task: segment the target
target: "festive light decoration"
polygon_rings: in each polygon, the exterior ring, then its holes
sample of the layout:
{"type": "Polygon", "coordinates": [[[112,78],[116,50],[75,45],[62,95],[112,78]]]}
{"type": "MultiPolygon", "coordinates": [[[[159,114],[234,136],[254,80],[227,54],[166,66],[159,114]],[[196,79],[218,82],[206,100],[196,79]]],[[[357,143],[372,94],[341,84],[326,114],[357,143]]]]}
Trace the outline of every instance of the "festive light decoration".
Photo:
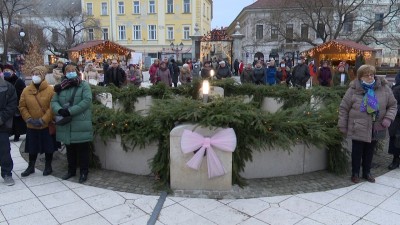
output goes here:
{"type": "Polygon", "coordinates": [[[306,51],[302,52],[302,55],[308,55],[312,57],[319,53],[323,52],[324,50],[331,49],[335,49],[336,53],[344,53],[348,55],[347,58],[355,58],[356,53],[362,52],[364,56],[364,58],[368,59],[372,57],[372,51],[362,51],[359,49],[350,46],[339,42],[334,40],[330,41],[315,47],[306,51]]]}
{"type": "Polygon", "coordinates": [[[116,54],[126,56],[128,56],[133,50],[127,48],[110,41],[90,41],[92,42],[87,42],[77,46],[68,50],[70,52],[71,58],[79,58],[79,54],[85,57],[86,58],[97,58],[98,53],[99,54],[116,54]]]}

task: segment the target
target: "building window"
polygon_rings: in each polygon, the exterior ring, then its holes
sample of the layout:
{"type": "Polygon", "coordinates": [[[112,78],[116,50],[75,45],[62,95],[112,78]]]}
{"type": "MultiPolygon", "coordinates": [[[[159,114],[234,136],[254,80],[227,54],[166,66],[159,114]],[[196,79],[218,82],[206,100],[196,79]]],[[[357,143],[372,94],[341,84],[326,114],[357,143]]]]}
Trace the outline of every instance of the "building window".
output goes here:
{"type": "Polygon", "coordinates": [[[286,43],[293,43],[293,24],[286,24],[286,43]]]}
{"type": "Polygon", "coordinates": [[[174,9],[173,0],[167,0],[167,13],[174,13],[174,9]]]}
{"type": "Polygon", "coordinates": [[[92,3],[87,3],[86,7],[86,11],[87,15],[93,15],[93,7],[92,3]]]}
{"type": "Polygon", "coordinates": [[[184,26],[183,29],[183,39],[186,40],[190,39],[190,27],[188,26],[184,26]]]}
{"type": "Polygon", "coordinates": [[[190,13],[191,12],[190,7],[190,0],[184,0],[184,13],[190,13]]]}
{"type": "Polygon", "coordinates": [[[263,25],[256,25],[256,40],[260,40],[263,39],[263,25]]]}
{"type": "Polygon", "coordinates": [[[136,14],[140,14],[140,1],[133,1],[133,13],[136,14]]]}
{"type": "Polygon", "coordinates": [[[323,38],[325,34],[325,25],[321,23],[318,23],[317,26],[317,31],[316,38],[323,38]]]}
{"type": "Polygon", "coordinates": [[[149,25],[148,28],[148,40],[156,40],[157,38],[157,34],[156,25],[149,25]]]}
{"type": "Polygon", "coordinates": [[[352,32],[353,30],[354,15],[352,14],[346,14],[344,18],[343,25],[343,31],[346,32],[352,32]]]}
{"type": "Polygon", "coordinates": [[[207,13],[206,11],[207,15],[207,19],[209,19],[210,11],[209,13],[210,10],[208,6],[207,7],[207,13]]]}
{"type": "Polygon", "coordinates": [[[91,27],[89,30],[88,28],[88,39],[89,41],[94,40],[94,31],[91,27]]]}
{"type": "Polygon", "coordinates": [[[101,15],[107,15],[108,13],[108,11],[107,2],[102,2],[101,5],[101,15]]]}
{"type": "Polygon", "coordinates": [[[271,27],[271,40],[278,40],[278,29],[274,27],[271,27]]]}
{"type": "Polygon", "coordinates": [[[103,40],[109,40],[108,28],[102,28],[102,32],[103,40]]]}
{"type": "Polygon", "coordinates": [[[119,41],[120,40],[126,40],[126,29],[124,25],[120,25],[122,26],[118,26],[119,41]]]}
{"type": "Polygon", "coordinates": [[[306,40],[310,37],[307,36],[309,36],[308,31],[309,33],[309,29],[308,24],[301,24],[301,39],[306,40]]]}
{"type": "Polygon", "coordinates": [[[172,27],[167,27],[167,40],[173,40],[174,38],[174,28],[172,27]]]}
{"type": "Polygon", "coordinates": [[[154,0],[150,0],[149,3],[149,13],[156,13],[155,5],[155,1],[154,0]]]}
{"type": "Polygon", "coordinates": [[[141,30],[141,26],[139,25],[133,25],[133,40],[141,40],[142,38],[141,30]]]}
{"type": "Polygon", "coordinates": [[[203,4],[203,17],[207,16],[206,15],[206,7],[204,2],[203,4]]]}
{"type": "Polygon", "coordinates": [[[382,31],[383,29],[383,20],[384,14],[382,13],[378,13],[380,14],[375,14],[375,18],[374,31],[382,31]]]}
{"type": "Polygon", "coordinates": [[[124,8],[124,2],[118,2],[118,14],[124,14],[125,13],[124,8]]]}

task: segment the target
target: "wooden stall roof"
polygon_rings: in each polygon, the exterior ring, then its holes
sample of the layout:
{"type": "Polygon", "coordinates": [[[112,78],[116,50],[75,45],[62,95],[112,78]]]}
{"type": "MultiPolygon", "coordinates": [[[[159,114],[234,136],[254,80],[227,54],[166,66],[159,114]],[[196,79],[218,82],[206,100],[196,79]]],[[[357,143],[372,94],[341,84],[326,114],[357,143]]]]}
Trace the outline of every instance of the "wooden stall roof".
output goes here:
{"type": "Polygon", "coordinates": [[[121,55],[126,55],[135,50],[133,50],[125,47],[114,42],[113,42],[106,40],[92,40],[94,41],[90,41],[83,43],[68,50],[68,52],[79,52],[80,55],[85,55],[83,54],[93,52],[98,53],[117,53],[121,55]]]}
{"type": "Polygon", "coordinates": [[[362,44],[349,40],[332,40],[327,42],[320,45],[314,47],[303,52],[304,54],[308,54],[313,55],[317,52],[321,52],[325,50],[326,49],[331,49],[332,47],[337,48],[341,51],[350,52],[354,53],[357,52],[371,52],[376,50],[372,48],[362,44]]]}

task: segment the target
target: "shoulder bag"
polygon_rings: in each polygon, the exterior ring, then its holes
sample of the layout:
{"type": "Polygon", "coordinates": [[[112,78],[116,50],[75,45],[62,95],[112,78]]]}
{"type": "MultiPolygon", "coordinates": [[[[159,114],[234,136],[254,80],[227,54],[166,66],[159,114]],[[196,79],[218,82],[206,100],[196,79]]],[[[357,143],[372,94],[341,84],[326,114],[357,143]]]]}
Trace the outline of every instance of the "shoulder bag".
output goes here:
{"type": "MultiPolygon", "coordinates": [[[[50,135],[54,135],[56,133],[56,129],[55,124],[53,120],[52,120],[48,123],[48,127],[49,133],[50,135]]],[[[37,99],[37,95],[34,95],[36,100],[38,103],[44,115],[46,112],[46,111],[42,106],[38,98],[37,99]]]]}

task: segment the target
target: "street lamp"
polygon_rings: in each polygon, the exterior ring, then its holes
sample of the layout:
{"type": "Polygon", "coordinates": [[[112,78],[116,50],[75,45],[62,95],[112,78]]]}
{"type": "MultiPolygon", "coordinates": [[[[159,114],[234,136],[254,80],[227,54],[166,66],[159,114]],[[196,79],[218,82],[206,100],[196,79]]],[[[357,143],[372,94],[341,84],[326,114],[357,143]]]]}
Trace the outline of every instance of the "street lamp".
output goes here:
{"type": "Polygon", "coordinates": [[[21,37],[22,47],[22,52],[24,55],[25,51],[24,38],[26,34],[23,29],[24,28],[21,28],[19,33],[20,39],[21,37]]]}
{"type": "Polygon", "coordinates": [[[178,52],[183,50],[184,44],[182,42],[178,45],[175,45],[172,41],[170,45],[172,51],[175,51],[176,53],[176,60],[178,60],[178,52]]]}

